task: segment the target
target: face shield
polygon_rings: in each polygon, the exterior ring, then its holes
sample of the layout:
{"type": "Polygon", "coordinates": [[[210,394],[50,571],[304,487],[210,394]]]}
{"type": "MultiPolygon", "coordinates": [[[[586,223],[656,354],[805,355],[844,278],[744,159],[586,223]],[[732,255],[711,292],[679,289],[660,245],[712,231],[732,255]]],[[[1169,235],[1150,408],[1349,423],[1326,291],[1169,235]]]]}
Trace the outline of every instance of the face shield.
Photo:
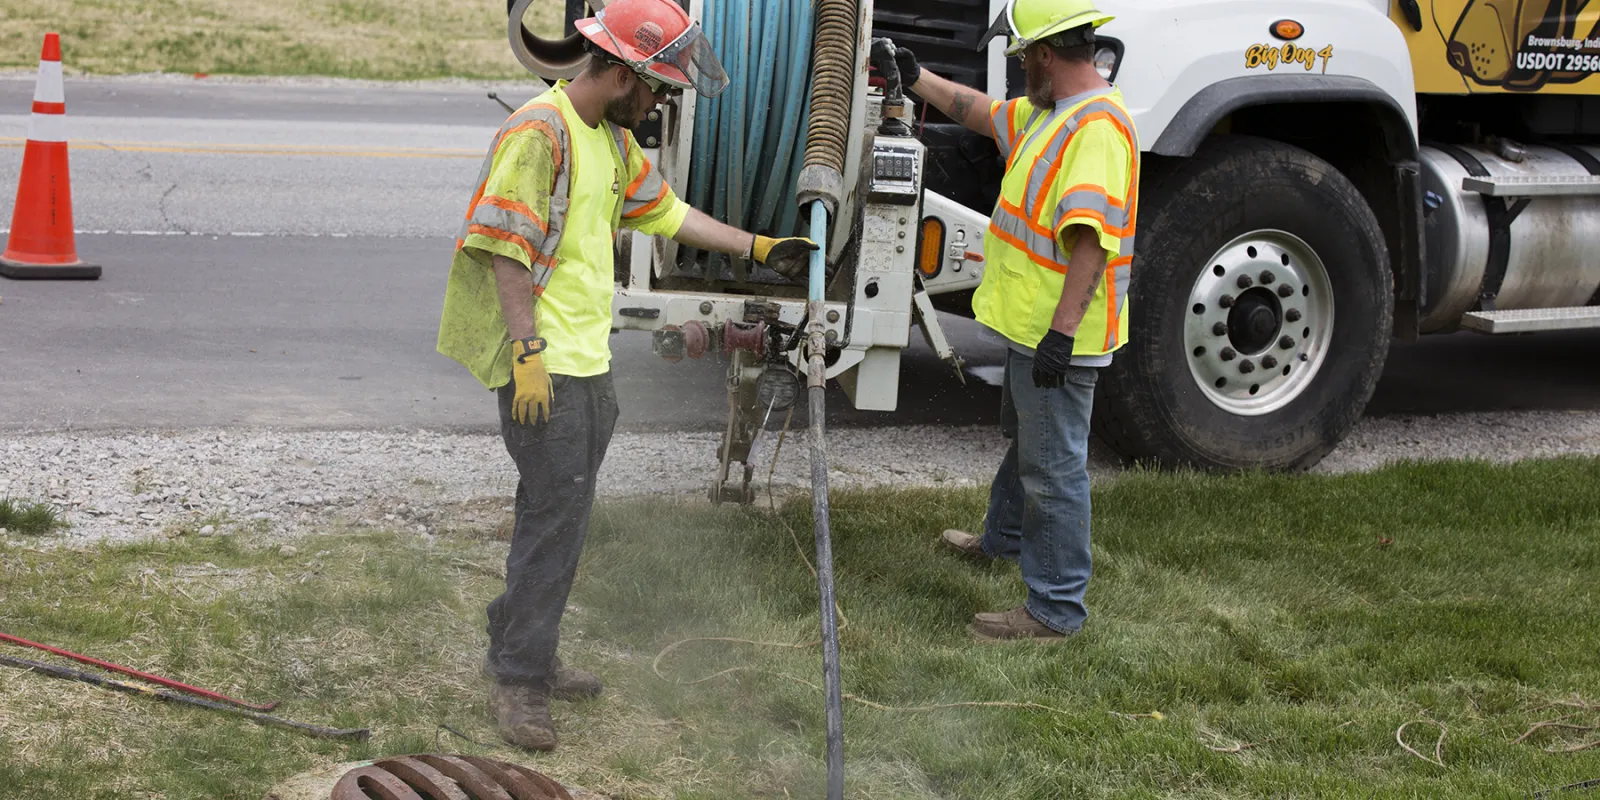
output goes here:
{"type": "Polygon", "coordinates": [[[691,88],[703,97],[715,97],[727,87],[729,80],[698,23],[692,23],[678,38],[661,50],[647,62],[644,70],[661,81],[687,89],[691,88]]]}
{"type": "MultiPolygon", "coordinates": [[[[1039,39],[1020,37],[1014,14],[1016,1],[1007,2],[979,42],[977,51],[984,51],[995,37],[1009,33],[1010,42],[1003,52],[1007,56],[1016,56],[1020,54],[1039,39]]],[[[1095,12],[1091,11],[1077,15],[1073,18],[1082,20],[1083,25],[1056,32],[1055,36],[1060,36],[1064,44],[1089,43],[1094,42],[1094,28],[1111,17],[1103,16],[1096,20],[1095,12]]]]}
{"type": "MultiPolygon", "coordinates": [[[[660,82],[684,89],[691,89],[706,97],[715,97],[725,89],[729,82],[727,76],[698,23],[691,23],[678,37],[644,60],[620,58],[650,83],[660,82]]],[[[615,54],[629,52],[605,24],[605,9],[595,13],[600,29],[612,42],[615,54]]]]}
{"type": "Polygon", "coordinates": [[[978,43],[976,50],[981,52],[987,49],[992,40],[1001,35],[1009,35],[1011,42],[1004,51],[1006,56],[1014,56],[1026,48],[1033,41],[1018,38],[1013,13],[1015,2],[1007,2],[978,43]]]}

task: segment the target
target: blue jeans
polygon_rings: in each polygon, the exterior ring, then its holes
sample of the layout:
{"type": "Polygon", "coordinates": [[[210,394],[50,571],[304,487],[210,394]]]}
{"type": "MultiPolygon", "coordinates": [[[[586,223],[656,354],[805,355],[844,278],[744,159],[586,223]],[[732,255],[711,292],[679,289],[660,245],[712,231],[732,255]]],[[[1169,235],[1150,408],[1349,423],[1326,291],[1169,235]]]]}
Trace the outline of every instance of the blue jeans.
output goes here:
{"type": "Polygon", "coordinates": [[[1012,442],[991,484],[990,501],[981,545],[987,555],[1017,562],[1028,591],[1026,609],[1043,624],[1061,633],[1077,632],[1088,615],[1083,597],[1091,574],[1090,533],[1091,512],[1087,454],[1090,417],[1098,369],[1090,367],[1069,367],[1063,387],[1043,390],[1032,383],[1033,357],[1008,348],[1002,392],[1001,431],[1012,442]]]}

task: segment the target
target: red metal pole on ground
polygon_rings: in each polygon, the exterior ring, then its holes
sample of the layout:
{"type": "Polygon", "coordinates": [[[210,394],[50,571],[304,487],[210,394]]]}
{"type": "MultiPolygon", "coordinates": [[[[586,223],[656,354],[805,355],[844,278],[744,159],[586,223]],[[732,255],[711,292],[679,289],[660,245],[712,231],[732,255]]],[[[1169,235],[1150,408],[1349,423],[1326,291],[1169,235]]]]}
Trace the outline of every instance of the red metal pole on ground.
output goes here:
{"type": "Polygon", "coordinates": [[[263,705],[253,704],[166,678],[119,665],[0,632],[0,641],[7,642],[37,649],[115,672],[149,681],[160,685],[194,694],[199,696],[261,712],[273,711],[278,705],[278,701],[263,705]]]}

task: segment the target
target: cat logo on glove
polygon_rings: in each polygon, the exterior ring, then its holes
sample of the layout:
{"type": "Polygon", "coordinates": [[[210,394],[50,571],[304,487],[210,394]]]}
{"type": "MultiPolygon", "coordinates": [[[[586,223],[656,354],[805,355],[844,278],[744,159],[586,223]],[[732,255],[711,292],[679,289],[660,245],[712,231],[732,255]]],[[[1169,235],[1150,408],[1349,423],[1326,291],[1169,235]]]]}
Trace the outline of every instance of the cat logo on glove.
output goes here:
{"type": "Polygon", "coordinates": [[[1580,34],[1580,16],[1590,0],[1468,0],[1448,39],[1446,53],[1450,66],[1475,83],[1523,92],[1536,91],[1549,83],[1576,83],[1600,71],[1600,20],[1595,20],[1580,34]]]}

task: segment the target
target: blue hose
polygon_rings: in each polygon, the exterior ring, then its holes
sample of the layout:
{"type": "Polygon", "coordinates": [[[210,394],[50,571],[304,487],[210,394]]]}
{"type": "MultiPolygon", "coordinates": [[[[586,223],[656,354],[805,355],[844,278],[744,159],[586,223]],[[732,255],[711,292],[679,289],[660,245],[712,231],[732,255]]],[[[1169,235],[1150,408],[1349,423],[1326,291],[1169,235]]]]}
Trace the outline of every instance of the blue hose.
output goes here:
{"type": "Polygon", "coordinates": [[[694,205],[719,220],[742,229],[778,237],[796,235],[800,216],[795,194],[804,148],[815,9],[812,0],[712,0],[705,4],[702,25],[731,82],[717,98],[701,98],[697,101],[687,196],[694,205]]]}
{"type": "MultiPolygon", "coordinates": [[[[809,301],[815,303],[823,301],[825,278],[825,253],[823,248],[810,252],[809,301]]],[[[811,238],[820,243],[828,242],[826,229],[827,217],[826,207],[820,199],[810,204],[810,226],[811,238]]]]}

